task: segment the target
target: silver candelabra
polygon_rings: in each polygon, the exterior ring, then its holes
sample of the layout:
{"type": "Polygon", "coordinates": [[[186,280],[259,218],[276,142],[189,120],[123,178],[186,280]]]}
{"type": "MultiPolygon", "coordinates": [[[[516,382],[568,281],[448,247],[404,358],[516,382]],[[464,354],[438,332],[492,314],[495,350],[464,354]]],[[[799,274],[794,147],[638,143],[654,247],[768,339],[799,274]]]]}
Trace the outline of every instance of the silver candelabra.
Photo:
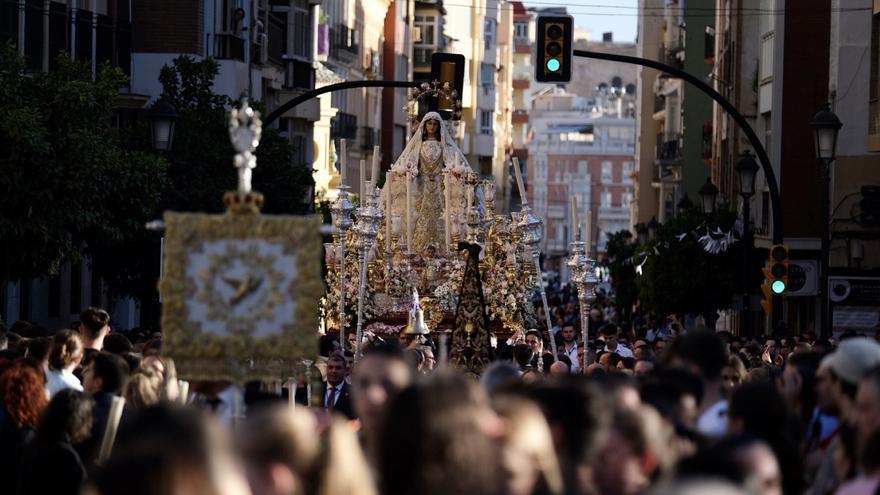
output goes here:
{"type": "Polygon", "coordinates": [[[589,351],[587,347],[589,335],[589,313],[596,298],[595,293],[595,288],[598,282],[594,272],[594,260],[590,259],[583,242],[576,240],[571,243],[571,255],[566,263],[571,272],[571,279],[578,291],[579,309],[584,349],[583,368],[585,372],[589,359],[589,351]]]}
{"type": "Polygon", "coordinates": [[[331,205],[331,212],[332,222],[337,234],[337,243],[336,247],[339,261],[339,271],[338,280],[340,292],[338,304],[339,320],[339,329],[340,349],[344,351],[345,347],[345,256],[347,234],[353,224],[351,215],[355,208],[354,204],[348,199],[349,194],[347,190],[349,187],[342,183],[339,187],[339,192],[337,200],[331,205]]]}
{"type": "Polygon", "coordinates": [[[552,331],[552,326],[547,299],[546,292],[543,281],[542,271],[540,265],[540,249],[542,221],[532,213],[531,209],[526,202],[523,202],[520,214],[520,220],[516,226],[521,240],[527,253],[533,258],[537,278],[537,282],[541,297],[544,310],[547,330],[550,341],[552,352],[555,360],[557,354],[557,346],[552,331]]]}
{"type": "Polygon", "coordinates": [[[384,214],[377,206],[378,198],[378,190],[373,186],[372,181],[367,181],[365,188],[367,192],[362,201],[362,207],[358,209],[357,222],[354,226],[354,230],[356,237],[356,244],[359,252],[360,272],[358,294],[358,314],[356,336],[355,363],[360,359],[361,349],[361,343],[363,336],[364,293],[367,285],[367,277],[368,255],[374,245],[384,214]]]}

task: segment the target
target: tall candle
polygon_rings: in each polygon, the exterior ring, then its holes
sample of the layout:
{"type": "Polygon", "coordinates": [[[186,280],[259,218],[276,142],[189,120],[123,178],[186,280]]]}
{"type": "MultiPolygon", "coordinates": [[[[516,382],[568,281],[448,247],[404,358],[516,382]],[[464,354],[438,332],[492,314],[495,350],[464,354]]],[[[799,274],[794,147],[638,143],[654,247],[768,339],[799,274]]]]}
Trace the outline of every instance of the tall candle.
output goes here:
{"type": "Polygon", "coordinates": [[[518,157],[512,157],[512,161],[514,170],[521,199],[521,203],[525,206],[528,202],[521,172],[518,157]]]}
{"type": "Polygon", "coordinates": [[[377,144],[373,149],[372,166],[370,179],[375,187],[378,185],[379,164],[380,165],[379,159],[380,155],[380,148],[377,144]]]}
{"type": "Polygon", "coordinates": [[[365,205],[365,191],[366,193],[365,185],[366,179],[365,174],[366,160],[361,159],[359,163],[359,173],[360,195],[360,201],[362,206],[365,205]]]}
{"type": "Polygon", "coordinates": [[[586,217],[584,223],[584,230],[583,234],[585,241],[585,252],[588,257],[591,249],[591,226],[592,214],[591,210],[587,210],[586,217]]]}
{"type": "Polygon", "coordinates": [[[406,218],[407,240],[407,252],[412,253],[412,217],[411,213],[412,207],[411,180],[411,174],[407,171],[406,178],[406,218]]]}
{"type": "Polygon", "coordinates": [[[386,252],[390,253],[392,248],[391,244],[392,234],[392,224],[391,205],[392,201],[391,196],[391,184],[390,180],[387,180],[383,189],[385,190],[386,198],[386,209],[385,213],[386,231],[386,252]]]}
{"type": "Polygon", "coordinates": [[[474,193],[473,186],[469,184],[467,186],[466,192],[467,204],[468,208],[472,207],[473,205],[474,193]]]}
{"type": "Polygon", "coordinates": [[[445,212],[444,217],[445,225],[444,232],[446,249],[448,250],[451,243],[451,214],[450,209],[451,205],[450,196],[450,176],[448,172],[444,174],[444,196],[445,212]]]}
{"type": "Polygon", "coordinates": [[[571,237],[572,241],[578,241],[578,236],[577,203],[577,198],[575,195],[571,195],[570,199],[571,201],[571,218],[570,222],[571,226],[571,237]]]}
{"type": "Polygon", "coordinates": [[[346,139],[340,139],[339,142],[340,149],[339,156],[340,171],[341,179],[341,184],[345,184],[347,163],[346,144],[346,139]]]}

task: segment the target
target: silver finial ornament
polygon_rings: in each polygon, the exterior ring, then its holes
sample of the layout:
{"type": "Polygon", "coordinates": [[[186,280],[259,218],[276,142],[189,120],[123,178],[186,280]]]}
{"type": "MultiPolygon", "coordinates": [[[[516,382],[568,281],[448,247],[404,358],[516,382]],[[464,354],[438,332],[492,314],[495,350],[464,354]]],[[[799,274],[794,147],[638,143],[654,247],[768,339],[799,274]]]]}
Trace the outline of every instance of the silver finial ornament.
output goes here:
{"type": "Polygon", "coordinates": [[[259,113],[250,106],[247,97],[242,97],[240,109],[233,108],[230,113],[229,126],[229,133],[231,142],[236,152],[233,165],[238,169],[238,192],[247,193],[251,192],[252,169],[256,167],[256,157],[253,153],[259,145],[262,131],[262,124],[259,113]]]}

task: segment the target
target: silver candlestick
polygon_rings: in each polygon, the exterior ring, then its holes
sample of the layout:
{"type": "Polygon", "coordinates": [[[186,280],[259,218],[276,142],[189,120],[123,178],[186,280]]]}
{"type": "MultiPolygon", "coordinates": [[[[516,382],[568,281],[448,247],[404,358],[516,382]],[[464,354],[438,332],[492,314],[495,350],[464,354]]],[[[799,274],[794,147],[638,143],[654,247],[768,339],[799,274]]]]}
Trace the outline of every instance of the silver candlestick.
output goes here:
{"type": "Polygon", "coordinates": [[[573,278],[574,283],[578,290],[579,310],[581,322],[584,346],[583,368],[585,372],[589,362],[589,352],[587,345],[589,334],[589,316],[592,304],[596,301],[595,287],[598,285],[598,280],[595,275],[595,260],[590,259],[587,253],[579,256],[580,267],[577,274],[573,278]]]}
{"type": "Polygon", "coordinates": [[[340,348],[343,352],[345,348],[345,263],[345,254],[347,235],[352,226],[352,222],[351,215],[355,208],[354,204],[348,199],[349,194],[347,190],[348,186],[341,184],[339,187],[339,194],[337,200],[331,205],[331,214],[333,225],[336,231],[337,237],[337,253],[339,260],[339,273],[338,277],[339,289],[339,299],[338,303],[339,321],[339,338],[340,348]]]}
{"type": "Polygon", "coordinates": [[[363,201],[363,205],[358,211],[358,218],[354,228],[357,246],[359,251],[360,273],[358,293],[358,313],[356,337],[355,362],[359,360],[361,352],[361,343],[363,336],[364,293],[367,285],[367,274],[368,256],[375,242],[384,214],[377,206],[378,198],[378,190],[373,187],[372,181],[367,181],[364,189],[368,191],[363,201]]]}
{"type": "Polygon", "coordinates": [[[544,310],[547,330],[550,341],[552,352],[555,360],[557,354],[557,348],[555,340],[552,334],[552,326],[546,292],[543,281],[542,271],[540,265],[540,249],[542,221],[532,213],[531,209],[526,202],[523,202],[521,211],[520,213],[521,217],[517,227],[521,242],[533,259],[537,278],[537,282],[541,297],[544,310]]]}

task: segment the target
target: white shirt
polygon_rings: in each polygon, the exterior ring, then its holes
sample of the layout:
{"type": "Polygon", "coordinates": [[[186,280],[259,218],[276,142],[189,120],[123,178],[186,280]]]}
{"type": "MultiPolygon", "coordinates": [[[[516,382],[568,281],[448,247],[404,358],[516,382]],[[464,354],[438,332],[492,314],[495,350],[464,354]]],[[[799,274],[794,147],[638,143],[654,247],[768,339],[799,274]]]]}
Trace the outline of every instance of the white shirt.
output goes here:
{"type": "Polygon", "coordinates": [[[612,352],[616,353],[622,357],[626,358],[629,357],[635,357],[632,351],[626,347],[618,343],[617,347],[614,351],[610,350],[606,344],[604,351],[608,352],[612,352]]]}
{"type": "Polygon", "coordinates": [[[575,372],[580,366],[578,355],[578,346],[576,341],[570,350],[566,350],[564,342],[561,351],[570,359],[572,364],[570,369],[571,373],[575,373],[575,372]]]}
{"type": "Polygon", "coordinates": [[[728,418],[728,404],[727,400],[721,399],[710,407],[698,418],[697,425],[697,430],[701,433],[712,438],[717,438],[722,436],[726,433],[728,418]]]}
{"type": "Polygon", "coordinates": [[[64,370],[45,370],[46,382],[46,390],[50,399],[58,392],[65,389],[70,388],[74,389],[78,391],[83,391],[83,387],[80,381],[72,372],[64,370]]]}
{"type": "Polygon", "coordinates": [[[328,382],[327,388],[324,399],[324,407],[327,408],[331,405],[329,401],[331,392],[335,390],[332,405],[335,406],[341,394],[342,388],[344,384],[344,381],[335,386],[331,386],[328,382]]]}

